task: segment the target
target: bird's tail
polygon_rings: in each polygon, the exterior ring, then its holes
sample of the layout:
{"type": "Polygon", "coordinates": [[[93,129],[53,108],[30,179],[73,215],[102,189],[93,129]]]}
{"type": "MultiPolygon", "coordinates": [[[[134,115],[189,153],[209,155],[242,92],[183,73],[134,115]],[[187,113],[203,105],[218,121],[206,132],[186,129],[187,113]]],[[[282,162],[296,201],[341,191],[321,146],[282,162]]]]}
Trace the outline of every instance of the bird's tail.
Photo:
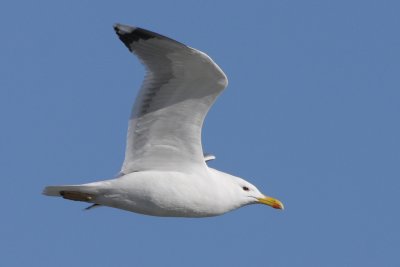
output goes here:
{"type": "Polygon", "coordinates": [[[89,184],[83,185],[71,185],[53,186],[49,186],[45,187],[42,193],[47,196],[63,197],[63,198],[76,201],[91,202],[93,202],[98,192],[97,188],[89,184]]]}

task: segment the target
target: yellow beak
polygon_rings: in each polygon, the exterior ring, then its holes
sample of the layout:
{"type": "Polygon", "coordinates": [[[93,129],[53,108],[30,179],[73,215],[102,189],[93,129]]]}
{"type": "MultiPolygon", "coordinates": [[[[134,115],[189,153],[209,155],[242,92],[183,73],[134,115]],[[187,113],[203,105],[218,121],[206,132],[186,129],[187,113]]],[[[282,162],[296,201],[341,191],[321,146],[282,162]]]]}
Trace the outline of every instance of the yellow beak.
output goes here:
{"type": "Polygon", "coordinates": [[[262,197],[264,198],[258,198],[258,203],[259,203],[263,204],[268,205],[276,209],[284,209],[284,206],[282,202],[274,198],[267,196],[262,197]]]}

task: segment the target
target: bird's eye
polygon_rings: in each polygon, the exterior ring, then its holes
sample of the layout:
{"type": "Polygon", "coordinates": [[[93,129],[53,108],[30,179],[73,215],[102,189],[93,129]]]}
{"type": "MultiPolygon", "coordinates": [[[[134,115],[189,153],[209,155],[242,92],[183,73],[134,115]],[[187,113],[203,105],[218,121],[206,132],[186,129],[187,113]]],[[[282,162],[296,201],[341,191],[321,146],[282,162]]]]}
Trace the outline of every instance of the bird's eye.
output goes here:
{"type": "Polygon", "coordinates": [[[249,191],[249,188],[247,186],[243,186],[242,189],[245,191],[249,191]]]}

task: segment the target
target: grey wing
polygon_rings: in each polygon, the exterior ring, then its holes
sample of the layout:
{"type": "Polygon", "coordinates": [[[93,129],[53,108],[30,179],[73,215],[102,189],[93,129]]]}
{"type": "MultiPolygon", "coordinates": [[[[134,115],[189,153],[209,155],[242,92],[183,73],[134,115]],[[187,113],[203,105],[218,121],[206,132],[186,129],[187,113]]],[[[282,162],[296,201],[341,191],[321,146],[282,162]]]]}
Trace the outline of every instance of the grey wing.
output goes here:
{"type": "Polygon", "coordinates": [[[117,24],[114,27],[117,34],[130,51],[137,55],[148,71],[133,107],[129,122],[125,158],[121,172],[125,174],[135,171],[156,170],[189,171],[197,168],[206,166],[201,143],[201,131],[204,119],[209,109],[219,95],[227,85],[227,78],[221,69],[204,53],[164,36],[139,28],[117,24]]]}

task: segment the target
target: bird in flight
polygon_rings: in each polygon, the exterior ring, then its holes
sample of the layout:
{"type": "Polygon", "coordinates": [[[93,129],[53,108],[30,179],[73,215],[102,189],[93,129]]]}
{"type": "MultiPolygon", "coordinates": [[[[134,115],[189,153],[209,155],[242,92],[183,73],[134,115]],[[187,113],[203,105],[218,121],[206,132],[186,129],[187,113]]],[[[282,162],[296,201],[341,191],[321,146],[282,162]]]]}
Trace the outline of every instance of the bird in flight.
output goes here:
{"type": "Polygon", "coordinates": [[[131,112],[128,128],[125,157],[120,173],[112,179],[77,185],[49,186],[44,188],[43,195],[61,197],[66,199],[91,203],[88,209],[98,206],[107,206],[147,215],[173,217],[206,217],[220,215],[249,204],[265,204],[277,209],[283,209],[283,205],[279,200],[262,194],[254,185],[243,179],[214,169],[207,165],[207,161],[214,159],[213,155],[203,154],[201,139],[201,132],[204,119],[208,111],[220,93],[224,90],[228,83],[226,75],[212,59],[204,53],[167,37],[138,27],[117,24],[113,26],[119,38],[130,51],[135,54],[146,67],[146,75],[131,112]]]}

